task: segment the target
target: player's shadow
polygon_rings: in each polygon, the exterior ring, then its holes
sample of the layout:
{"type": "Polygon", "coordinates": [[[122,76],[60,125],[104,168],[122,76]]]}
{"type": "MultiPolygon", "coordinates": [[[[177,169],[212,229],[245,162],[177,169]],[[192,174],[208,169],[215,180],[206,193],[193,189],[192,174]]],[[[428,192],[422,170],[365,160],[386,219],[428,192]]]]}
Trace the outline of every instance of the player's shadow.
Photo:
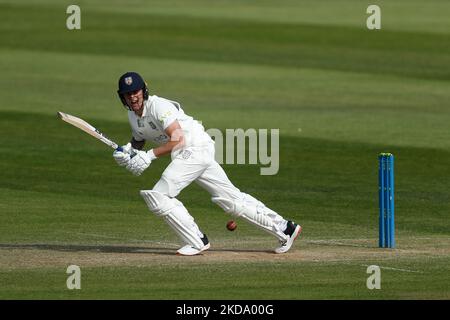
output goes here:
{"type": "Polygon", "coordinates": [[[0,249],[25,249],[44,250],[48,250],[68,252],[90,252],[113,253],[125,253],[146,254],[169,255],[173,255],[176,249],[153,247],[126,246],[120,245],[90,245],[56,244],[0,244],[0,249]]]}
{"type": "MultiPolygon", "coordinates": [[[[90,252],[113,253],[125,253],[144,254],[167,255],[173,255],[177,248],[148,247],[136,246],[112,245],[90,245],[68,244],[0,244],[0,249],[22,249],[45,250],[49,250],[67,252],[90,252]]],[[[272,253],[274,252],[269,250],[249,249],[236,249],[212,248],[207,251],[218,252],[250,253],[272,253]]]]}
{"type": "Polygon", "coordinates": [[[240,249],[232,248],[234,249],[216,248],[212,248],[207,251],[218,252],[224,252],[243,253],[268,253],[273,254],[273,250],[261,249],[246,249],[238,248],[240,249]]]}

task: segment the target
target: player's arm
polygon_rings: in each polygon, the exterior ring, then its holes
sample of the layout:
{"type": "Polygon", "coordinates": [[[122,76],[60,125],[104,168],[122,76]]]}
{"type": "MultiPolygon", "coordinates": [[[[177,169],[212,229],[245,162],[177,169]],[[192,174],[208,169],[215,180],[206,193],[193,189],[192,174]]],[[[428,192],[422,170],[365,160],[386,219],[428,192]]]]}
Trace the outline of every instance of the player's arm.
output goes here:
{"type": "Polygon", "coordinates": [[[145,140],[140,141],[136,140],[133,136],[132,139],[130,141],[132,148],[136,149],[137,150],[142,150],[145,144],[145,140]]]}
{"type": "Polygon", "coordinates": [[[169,136],[169,141],[165,144],[153,149],[153,152],[156,157],[160,157],[171,153],[175,148],[179,148],[183,146],[185,141],[183,133],[180,125],[176,119],[165,129],[165,133],[169,136]]]}
{"type": "Polygon", "coordinates": [[[117,163],[121,166],[127,167],[129,164],[132,156],[134,156],[136,152],[142,150],[145,144],[145,140],[139,140],[135,137],[137,136],[134,130],[131,139],[127,144],[120,147],[113,153],[113,156],[117,163]]]}
{"type": "Polygon", "coordinates": [[[171,153],[174,149],[182,147],[185,142],[184,136],[181,127],[178,122],[176,117],[178,111],[173,104],[167,103],[161,103],[158,107],[155,113],[157,118],[161,123],[164,129],[164,132],[169,136],[169,141],[163,145],[147,151],[140,150],[144,145],[143,143],[133,137],[135,141],[133,146],[133,138],[126,147],[138,149],[132,157],[127,150],[124,154],[124,152],[115,152],[114,156],[119,165],[123,166],[135,175],[140,175],[151,163],[155,158],[171,153]]]}
{"type": "MultiPolygon", "coordinates": [[[[145,151],[140,150],[132,157],[127,153],[115,151],[114,156],[119,165],[123,166],[135,175],[141,175],[144,170],[150,165],[152,161],[158,157],[171,153],[176,148],[181,148],[184,144],[184,137],[179,123],[175,119],[165,130],[165,132],[171,139],[165,144],[156,148],[145,151]]],[[[143,146],[142,141],[140,144],[136,144],[136,147],[143,146]]],[[[131,148],[131,142],[129,144],[131,148]]]]}

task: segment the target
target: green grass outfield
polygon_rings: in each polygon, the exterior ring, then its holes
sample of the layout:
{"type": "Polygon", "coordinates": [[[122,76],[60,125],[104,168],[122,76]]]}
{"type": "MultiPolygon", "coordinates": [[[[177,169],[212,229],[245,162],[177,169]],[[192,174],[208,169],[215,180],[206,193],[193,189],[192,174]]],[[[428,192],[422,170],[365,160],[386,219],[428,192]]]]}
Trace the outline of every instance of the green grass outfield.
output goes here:
{"type": "Polygon", "coordinates": [[[82,30],[69,31],[65,28],[66,10],[71,1],[0,1],[0,171],[0,299],[449,299],[450,261],[450,18],[449,1],[377,1],[382,11],[382,30],[370,31],[365,26],[367,1],[177,1],[78,1],[82,11],[82,30]],[[289,254],[275,255],[269,252],[277,245],[275,239],[240,220],[234,233],[224,229],[229,217],[211,202],[207,193],[194,184],[179,196],[211,241],[212,249],[197,257],[177,257],[178,240],[164,222],[149,212],[137,191],[153,187],[170,159],[157,159],[141,177],[135,177],[114,163],[111,150],[88,135],[56,119],[57,110],[82,117],[122,145],[131,137],[126,115],[115,94],[118,76],[127,70],[139,71],[147,80],[152,93],[181,102],[187,113],[202,121],[206,128],[280,128],[280,170],[276,176],[260,176],[260,165],[223,165],[235,185],[304,227],[304,231],[289,254]],[[395,154],[397,249],[378,249],[377,156],[381,151],[395,154]],[[66,289],[66,268],[73,263],[81,267],[81,290],[66,289]],[[367,266],[378,265],[381,269],[381,290],[367,290],[367,266]]]}

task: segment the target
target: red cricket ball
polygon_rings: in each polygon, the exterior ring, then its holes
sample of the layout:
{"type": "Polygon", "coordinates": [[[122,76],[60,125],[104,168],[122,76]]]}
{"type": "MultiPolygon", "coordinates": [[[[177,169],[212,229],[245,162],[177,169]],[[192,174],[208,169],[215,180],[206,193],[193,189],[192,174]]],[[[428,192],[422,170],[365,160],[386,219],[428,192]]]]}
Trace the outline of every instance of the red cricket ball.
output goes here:
{"type": "Polygon", "coordinates": [[[228,221],[228,222],[226,226],[229,231],[234,231],[237,227],[237,223],[235,221],[232,220],[228,221]]]}

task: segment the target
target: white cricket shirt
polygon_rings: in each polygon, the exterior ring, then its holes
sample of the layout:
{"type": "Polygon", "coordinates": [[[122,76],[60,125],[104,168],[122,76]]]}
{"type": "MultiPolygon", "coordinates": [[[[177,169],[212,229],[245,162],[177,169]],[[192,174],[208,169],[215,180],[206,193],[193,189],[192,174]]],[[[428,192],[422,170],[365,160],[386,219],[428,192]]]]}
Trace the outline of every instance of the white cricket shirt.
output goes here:
{"type": "Polygon", "coordinates": [[[201,146],[213,142],[209,135],[205,132],[204,127],[190,116],[186,115],[178,102],[173,101],[153,95],[144,101],[144,108],[142,117],[137,116],[133,111],[128,111],[128,116],[133,136],[136,141],[144,141],[152,142],[158,145],[163,145],[169,141],[169,136],[165,133],[165,129],[175,121],[177,120],[181,127],[185,138],[185,147],[194,146],[201,146]]]}

